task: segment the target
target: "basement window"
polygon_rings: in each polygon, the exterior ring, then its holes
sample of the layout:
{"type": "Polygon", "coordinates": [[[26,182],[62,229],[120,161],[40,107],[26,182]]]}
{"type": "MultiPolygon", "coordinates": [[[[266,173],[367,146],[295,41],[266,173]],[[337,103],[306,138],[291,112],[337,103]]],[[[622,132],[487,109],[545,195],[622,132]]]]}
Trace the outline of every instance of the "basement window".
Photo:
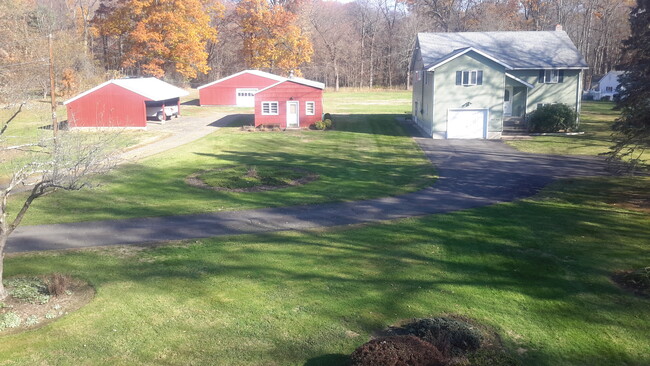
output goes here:
{"type": "Polygon", "coordinates": [[[262,115],[278,115],[278,102],[262,102],[262,115]]]}

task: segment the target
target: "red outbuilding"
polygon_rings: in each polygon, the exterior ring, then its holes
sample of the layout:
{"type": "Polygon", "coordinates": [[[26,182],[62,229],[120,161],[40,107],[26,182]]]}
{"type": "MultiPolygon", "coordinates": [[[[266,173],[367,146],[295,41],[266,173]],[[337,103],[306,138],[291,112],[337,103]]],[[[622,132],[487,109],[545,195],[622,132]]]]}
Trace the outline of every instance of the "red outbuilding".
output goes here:
{"type": "Polygon", "coordinates": [[[172,116],[180,114],[180,97],[190,94],[187,91],[155,78],[127,78],[110,80],[75,97],[64,102],[67,108],[68,124],[69,128],[81,128],[112,127],[145,129],[147,124],[147,118],[157,119],[162,121],[172,116]]]}
{"type": "Polygon", "coordinates": [[[199,93],[199,105],[229,105],[243,107],[252,107],[254,104],[254,94],[258,91],[287,78],[257,70],[245,70],[240,72],[210,83],[198,87],[199,93]]]}
{"type": "Polygon", "coordinates": [[[255,94],[255,126],[266,125],[278,125],[282,128],[301,128],[309,126],[322,118],[323,109],[322,100],[324,84],[319,82],[298,78],[289,78],[261,90],[255,94]]]}

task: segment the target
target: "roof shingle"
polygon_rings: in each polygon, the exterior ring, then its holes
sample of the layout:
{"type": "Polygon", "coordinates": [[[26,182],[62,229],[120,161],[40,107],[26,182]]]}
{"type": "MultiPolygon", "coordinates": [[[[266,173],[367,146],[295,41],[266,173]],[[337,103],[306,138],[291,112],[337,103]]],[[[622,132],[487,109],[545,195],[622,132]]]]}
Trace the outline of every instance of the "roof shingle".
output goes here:
{"type": "Polygon", "coordinates": [[[588,68],[588,65],[565,31],[521,31],[519,32],[472,32],[450,33],[419,33],[418,37],[423,63],[426,68],[439,63],[460,49],[471,47],[491,56],[516,69],[565,68],[588,68]]]}

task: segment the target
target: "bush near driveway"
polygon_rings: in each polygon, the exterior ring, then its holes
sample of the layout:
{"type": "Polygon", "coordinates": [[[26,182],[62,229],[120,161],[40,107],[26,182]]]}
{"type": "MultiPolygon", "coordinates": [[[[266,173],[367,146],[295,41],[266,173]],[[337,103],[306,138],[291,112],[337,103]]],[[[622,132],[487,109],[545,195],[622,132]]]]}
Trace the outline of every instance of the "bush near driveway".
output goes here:
{"type": "Polygon", "coordinates": [[[538,108],[528,116],[527,124],[530,132],[541,133],[548,133],[564,131],[565,132],[570,132],[576,130],[576,112],[566,104],[548,104],[538,108]]]}

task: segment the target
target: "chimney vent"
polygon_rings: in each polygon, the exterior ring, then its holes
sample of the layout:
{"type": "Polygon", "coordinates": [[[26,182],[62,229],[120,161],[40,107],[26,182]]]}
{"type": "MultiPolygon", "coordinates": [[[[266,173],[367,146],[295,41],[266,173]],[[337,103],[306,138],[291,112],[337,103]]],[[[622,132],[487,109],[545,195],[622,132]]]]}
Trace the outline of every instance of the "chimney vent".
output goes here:
{"type": "Polygon", "coordinates": [[[557,24],[555,27],[555,31],[563,31],[563,26],[561,24],[557,24]]]}

